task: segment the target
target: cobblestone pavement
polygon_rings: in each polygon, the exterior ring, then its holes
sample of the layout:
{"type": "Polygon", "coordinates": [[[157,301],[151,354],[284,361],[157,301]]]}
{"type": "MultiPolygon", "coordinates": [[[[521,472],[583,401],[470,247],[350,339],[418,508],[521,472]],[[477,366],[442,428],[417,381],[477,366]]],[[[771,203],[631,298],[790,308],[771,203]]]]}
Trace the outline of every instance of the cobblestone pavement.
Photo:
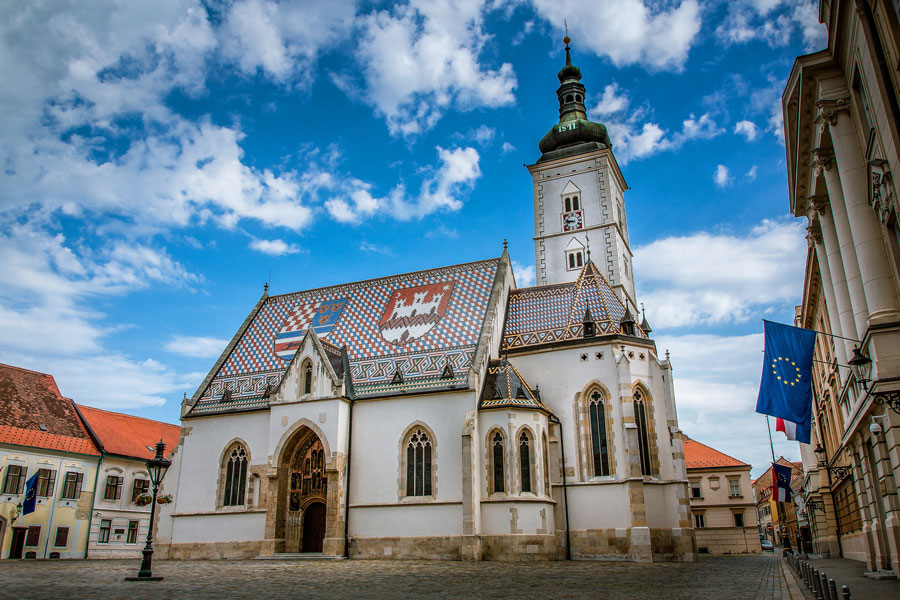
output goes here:
{"type": "Polygon", "coordinates": [[[307,561],[258,560],[236,561],[154,561],[152,573],[166,577],[162,582],[126,582],[123,577],[135,575],[140,563],[136,560],[51,561],[0,561],[0,598],[59,598],[70,600],[85,598],[121,598],[132,600],[147,598],[266,598],[270,597],[310,599],[377,598],[474,598],[635,599],[708,599],[789,600],[778,558],[768,555],[736,557],[702,557],[698,563],[555,562],[549,563],[447,562],[417,561],[307,561]]]}

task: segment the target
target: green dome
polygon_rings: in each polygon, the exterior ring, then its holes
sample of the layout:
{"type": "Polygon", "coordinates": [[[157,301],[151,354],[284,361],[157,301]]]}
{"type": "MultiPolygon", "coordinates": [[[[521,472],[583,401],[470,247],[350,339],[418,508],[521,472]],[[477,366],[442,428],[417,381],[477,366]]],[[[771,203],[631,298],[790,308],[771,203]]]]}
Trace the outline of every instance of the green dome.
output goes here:
{"type": "Polygon", "coordinates": [[[582,77],[582,74],[580,70],[577,66],[571,64],[567,64],[558,72],[558,78],[561,84],[566,80],[570,79],[574,79],[580,81],[582,77]]]}
{"type": "Polygon", "coordinates": [[[540,141],[539,148],[542,153],[547,153],[565,147],[587,142],[597,142],[611,148],[611,142],[605,126],[601,124],[582,119],[578,119],[553,125],[546,135],[540,141]]]}

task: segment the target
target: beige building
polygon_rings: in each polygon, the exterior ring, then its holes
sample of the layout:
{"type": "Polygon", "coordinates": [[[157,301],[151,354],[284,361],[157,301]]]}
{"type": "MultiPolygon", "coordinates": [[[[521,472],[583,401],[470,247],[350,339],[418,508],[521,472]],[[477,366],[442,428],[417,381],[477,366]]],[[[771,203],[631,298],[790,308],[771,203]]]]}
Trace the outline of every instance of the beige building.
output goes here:
{"type": "Polygon", "coordinates": [[[892,173],[900,172],[900,75],[896,68],[900,54],[900,17],[896,3],[835,0],[820,2],[819,18],[828,28],[828,49],[796,59],[782,98],[791,213],[808,219],[809,248],[799,325],[839,337],[818,337],[813,377],[816,447],[804,488],[816,550],[864,561],[870,570],[900,573],[900,506],[897,483],[900,479],[900,228],[898,199],[892,173]]]}
{"type": "Polygon", "coordinates": [[[692,439],[685,439],[684,444],[685,461],[690,489],[690,504],[698,551],[702,553],[723,554],[757,554],[761,552],[757,516],[751,486],[750,472],[751,466],[692,439]]]}
{"type": "Polygon", "coordinates": [[[63,397],[51,375],[0,364],[0,558],[84,558],[89,534],[95,485],[101,453],[88,434],[78,416],[73,401],[63,397]],[[35,476],[36,504],[34,512],[25,515],[23,508],[27,481],[35,476]]]}

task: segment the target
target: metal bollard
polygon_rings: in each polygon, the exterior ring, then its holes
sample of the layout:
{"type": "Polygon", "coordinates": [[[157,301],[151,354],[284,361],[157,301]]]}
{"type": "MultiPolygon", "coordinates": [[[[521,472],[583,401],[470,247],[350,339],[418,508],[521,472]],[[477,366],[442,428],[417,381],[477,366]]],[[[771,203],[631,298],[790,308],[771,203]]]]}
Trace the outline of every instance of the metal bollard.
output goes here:
{"type": "Polygon", "coordinates": [[[830,600],[827,583],[827,576],[823,570],[820,574],[819,582],[820,594],[822,600],[830,600]]]}
{"type": "Polygon", "coordinates": [[[834,579],[828,579],[829,593],[829,600],[840,600],[839,598],[834,579]]]}
{"type": "Polygon", "coordinates": [[[801,561],[801,578],[804,584],[808,586],[807,569],[807,565],[805,561],[801,561]]]}
{"type": "Polygon", "coordinates": [[[842,599],[845,600],[851,600],[851,594],[849,589],[848,586],[844,585],[841,589],[842,589],[842,599]]]}
{"type": "Polygon", "coordinates": [[[813,589],[815,600],[824,600],[822,594],[820,573],[817,569],[813,569],[813,589]]]}

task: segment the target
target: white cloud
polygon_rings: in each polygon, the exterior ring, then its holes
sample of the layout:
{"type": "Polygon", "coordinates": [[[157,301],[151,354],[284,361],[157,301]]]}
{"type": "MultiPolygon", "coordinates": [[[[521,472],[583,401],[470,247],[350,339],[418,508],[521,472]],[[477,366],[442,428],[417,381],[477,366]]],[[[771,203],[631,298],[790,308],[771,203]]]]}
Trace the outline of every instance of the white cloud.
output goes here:
{"type": "Polygon", "coordinates": [[[516,147],[512,144],[508,142],[503,142],[501,149],[501,153],[503,154],[507,154],[516,150],[516,147]]]}
{"type": "Polygon", "coordinates": [[[640,273],[639,290],[655,328],[726,324],[744,322],[778,304],[792,305],[799,302],[806,254],[805,230],[800,222],[776,222],[766,220],[745,235],[721,234],[702,232],[661,239],[635,249],[634,265],[640,273]]]}
{"type": "Polygon", "coordinates": [[[622,112],[628,107],[630,100],[626,94],[620,90],[618,83],[614,82],[605,87],[602,95],[595,106],[589,112],[594,116],[602,117],[622,112]]]}
{"type": "Polygon", "coordinates": [[[355,4],[354,0],[334,0],[326,3],[313,0],[305,0],[281,3],[264,0],[240,0],[231,5],[225,17],[220,34],[222,39],[222,52],[227,59],[235,62],[242,71],[251,76],[260,71],[273,80],[283,82],[295,79],[307,85],[313,78],[312,71],[320,51],[346,35],[353,23],[355,4]]]}
{"type": "Polygon", "coordinates": [[[512,260],[512,266],[517,288],[531,287],[535,285],[536,277],[536,270],[534,265],[524,265],[514,260],[512,260]]]}
{"type": "Polygon", "coordinates": [[[254,250],[268,255],[279,256],[293,254],[300,252],[300,248],[297,244],[291,243],[290,244],[280,239],[267,240],[261,239],[255,239],[250,242],[249,247],[254,250]]]}
{"type": "Polygon", "coordinates": [[[753,181],[756,179],[757,175],[758,169],[757,165],[753,165],[748,171],[745,176],[749,181],[753,181]]]}
{"type": "Polygon", "coordinates": [[[681,70],[700,30],[701,22],[700,6],[696,0],[683,0],[676,6],[671,3],[662,4],[646,3],[641,0],[619,0],[615,2],[584,3],[579,0],[532,0],[538,14],[554,26],[562,38],[560,25],[566,16],[574,50],[587,47],[598,56],[609,58],[617,68],[636,64],[655,70],[681,70]]]}
{"type": "MultiPolygon", "coordinates": [[[[656,342],[660,352],[671,351],[679,426],[688,436],[754,466],[755,475],[761,473],[770,461],[765,416],[754,414],[762,362],[763,336],[761,332],[747,335],[727,336],[704,334],[670,335],[656,335],[656,342]]],[[[773,432],[776,452],[790,458],[799,455],[796,442],[791,443],[773,432]]],[[[651,324],[657,326],[650,314],[651,324]]]]}
{"type": "Polygon", "coordinates": [[[457,230],[449,228],[442,224],[440,224],[437,229],[430,229],[423,235],[427,238],[438,238],[457,239],[459,234],[457,230]]]}
{"type": "Polygon", "coordinates": [[[224,350],[227,345],[229,340],[210,337],[174,335],[164,346],[164,350],[168,352],[183,356],[195,358],[218,358],[224,350]]]}
{"type": "Polygon", "coordinates": [[[826,41],[826,27],[818,22],[818,3],[813,0],[796,0],[788,3],[778,0],[736,0],[730,3],[725,19],[716,27],[716,36],[724,45],[741,44],[756,40],[763,41],[773,48],[786,46],[797,33],[802,40],[805,50],[809,52],[824,48],[826,41]]]}
{"type": "Polygon", "coordinates": [[[478,144],[482,146],[489,145],[493,140],[495,136],[495,129],[494,129],[482,124],[472,134],[478,144]]]}
{"type": "Polygon", "coordinates": [[[359,249],[364,252],[381,254],[387,256],[393,256],[393,252],[388,248],[384,246],[374,244],[364,240],[360,244],[359,249]]]}
{"type": "Polygon", "coordinates": [[[366,91],[363,97],[386,119],[390,132],[395,135],[415,135],[431,129],[451,106],[464,110],[483,106],[492,107],[511,104],[514,100],[513,91],[517,85],[512,65],[507,62],[492,70],[479,63],[479,56],[487,37],[483,28],[484,3],[478,0],[462,3],[445,0],[414,0],[407,5],[397,5],[391,10],[376,11],[359,19],[360,39],[356,41],[357,58],[363,69],[366,91]]]}
{"type": "MultiPolygon", "coordinates": [[[[685,140],[698,139],[712,139],[725,131],[718,126],[707,112],[696,119],[692,113],[689,118],[683,121],[681,135],[685,140]]],[[[675,144],[680,146],[683,142],[676,139],[675,144]]]]}
{"type": "Polygon", "coordinates": [[[757,130],[756,125],[751,121],[743,120],[736,123],[734,130],[734,133],[745,137],[747,141],[754,141],[757,136],[757,130]]]}
{"type": "Polygon", "coordinates": [[[718,164],[713,175],[713,179],[716,185],[721,188],[727,187],[731,183],[733,179],[730,175],[729,169],[724,165],[718,164]]]}

